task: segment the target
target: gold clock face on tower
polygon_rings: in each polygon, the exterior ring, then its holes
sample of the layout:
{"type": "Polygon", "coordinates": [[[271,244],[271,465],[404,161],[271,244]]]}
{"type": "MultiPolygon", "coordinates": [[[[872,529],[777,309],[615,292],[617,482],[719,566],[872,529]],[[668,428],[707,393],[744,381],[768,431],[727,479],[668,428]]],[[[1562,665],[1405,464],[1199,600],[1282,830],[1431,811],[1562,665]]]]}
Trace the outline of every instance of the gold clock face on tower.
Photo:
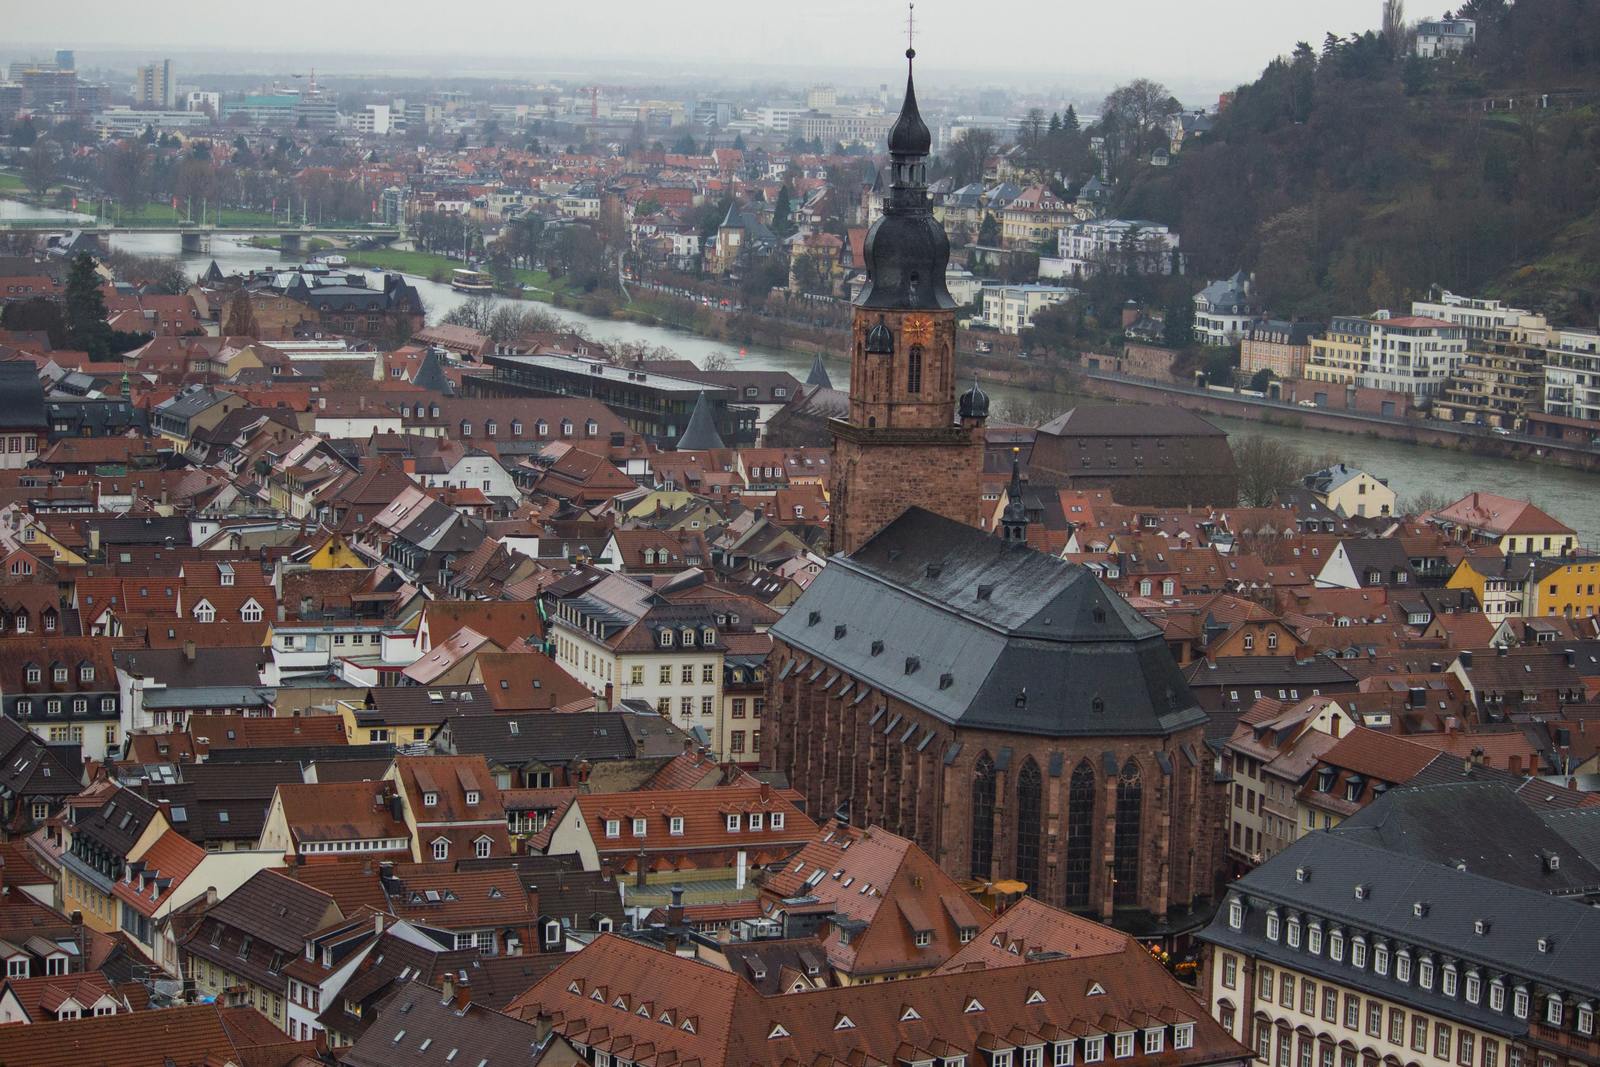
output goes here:
{"type": "Polygon", "coordinates": [[[905,342],[909,345],[927,345],[933,340],[933,323],[930,317],[922,315],[910,315],[903,320],[902,331],[905,342]]]}

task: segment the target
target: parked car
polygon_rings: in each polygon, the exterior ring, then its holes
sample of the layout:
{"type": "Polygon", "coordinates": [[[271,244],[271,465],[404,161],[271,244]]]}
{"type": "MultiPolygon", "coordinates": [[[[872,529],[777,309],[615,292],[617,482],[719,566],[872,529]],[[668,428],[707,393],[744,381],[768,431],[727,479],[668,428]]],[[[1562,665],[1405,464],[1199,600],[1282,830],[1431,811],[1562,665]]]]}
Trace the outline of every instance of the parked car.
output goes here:
{"type": "Polygon", "coordinates": [[[1318,407],[1317,403],[1313,400],[1308,399],[1298,400],[1297,405],[1304,408],[1314,408],[1318,407]]]}
{"type": "Polygon", "coordinates": [[[1492,433],[1496,435],[1508,437],[1513,435],[1513,431],[1503,426],[1497,426],[1492,428],[1492,433]]]}

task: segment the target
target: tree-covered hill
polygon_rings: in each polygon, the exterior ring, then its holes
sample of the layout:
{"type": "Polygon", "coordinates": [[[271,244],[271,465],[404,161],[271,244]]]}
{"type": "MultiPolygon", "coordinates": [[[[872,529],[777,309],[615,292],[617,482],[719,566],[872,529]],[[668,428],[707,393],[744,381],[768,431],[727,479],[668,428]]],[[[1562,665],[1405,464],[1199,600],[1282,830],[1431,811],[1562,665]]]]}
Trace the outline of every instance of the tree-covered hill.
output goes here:
{"type": "Polygon", "coordinates": [[[1435,283],[1460,292],[1496,294],[1551,313],[1559,322],[1592,322],[1600,307],[1600,0],[1471,0],[1460,13],[1479,20],[1475,50],[1455,60],[1427,61],[1410,56],[1406,34],[1329,35],[1317,48],[1304,42],[1234,94],[1207,142],[1186,147],[1170,168],[1144,168],[1123,188],[1118,213],[1167,221],[1179,229],[1196,271],[1217,277],[1243,267],[1256,272],[1259,291],[1278,314],[1312,316],[1400,307],[1435,283]]]}

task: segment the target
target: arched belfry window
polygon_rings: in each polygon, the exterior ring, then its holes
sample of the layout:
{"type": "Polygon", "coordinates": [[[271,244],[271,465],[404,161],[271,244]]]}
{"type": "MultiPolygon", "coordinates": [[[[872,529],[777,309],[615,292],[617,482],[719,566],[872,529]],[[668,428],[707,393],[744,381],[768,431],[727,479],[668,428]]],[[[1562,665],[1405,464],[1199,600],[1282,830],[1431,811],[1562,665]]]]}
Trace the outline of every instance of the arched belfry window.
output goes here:
{"type": "Polygon", "coordinates": [[[1030,757],[1025,760],[1018,777],[1016,817],[1016,878],[1027,884],[1029,895],[1039,897],[1040,862],[1042,823],[1042,777],[1036,762],[1030,757]]]}
{"type": "Polygon", "coordinates": [[[1142,802],[1142,780],[1139,764],[1130,757],[1124,765],[1118,779],[1116,794],[1114,856],[1113,872],[1115,880],[1113,899],[1115,904],[1134,904],[1138,902],[1140,865],[1142,802]]]}
{"type": "Polygon", "coordinates": [[[921,345],[914,345],[909,349],[907,365],[907,392],[913,394],[920,393],[923,374],[923,349],[921,345]]]}
{"type": "Polygon", "coordinates": [[[1063,902],[1066,907],[1086,907],[1090,902],[1092,874],[1091,864],[1096,786],[1094,768],[1085,758],[1074,768],[1069,785],[1065,862],[1063,872],[1064,893],[1063,902]]]}
{"type": "Polygon", "coordinates": [[[978,757],[974,767],[971,800],[971,841],[970,872],[971,878],[988,880],[992,875],[993,845],[993,818],[995,803],[996,779],[993,759],[985,752],[978,757]]]}

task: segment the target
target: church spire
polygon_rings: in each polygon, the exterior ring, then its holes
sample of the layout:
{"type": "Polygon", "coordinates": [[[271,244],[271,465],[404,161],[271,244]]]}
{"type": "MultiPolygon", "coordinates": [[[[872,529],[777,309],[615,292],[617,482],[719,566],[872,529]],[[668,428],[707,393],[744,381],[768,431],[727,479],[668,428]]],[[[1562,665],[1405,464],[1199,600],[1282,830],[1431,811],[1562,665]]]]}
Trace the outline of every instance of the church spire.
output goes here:
{"type": "Polygon", "coordinates": [[[858,305],[878,309],[917,310],[953,310],[957,305],[946,289],[945,275],[949,258],[949,238],[934,215],[925,172],[932,144],[931,132],[920,114],[914,86],[915,48],[907,47],[907,85],[902,107],[888,134],[891,180],[882,215],[869,230],[863,251],[868,280],[858,305]]]}
{"type": "Polygon", "coordinates": [[[1011,479],[1007,494],[1007,502],[1001,517],[1002,538],[1007,542],[1016,543],[1026,543],[1028,521],[1027,512],[1022,497],[1022,486],[1020,470],[1020,448],[1012,447],[1013,462],[1011,479]]]}

